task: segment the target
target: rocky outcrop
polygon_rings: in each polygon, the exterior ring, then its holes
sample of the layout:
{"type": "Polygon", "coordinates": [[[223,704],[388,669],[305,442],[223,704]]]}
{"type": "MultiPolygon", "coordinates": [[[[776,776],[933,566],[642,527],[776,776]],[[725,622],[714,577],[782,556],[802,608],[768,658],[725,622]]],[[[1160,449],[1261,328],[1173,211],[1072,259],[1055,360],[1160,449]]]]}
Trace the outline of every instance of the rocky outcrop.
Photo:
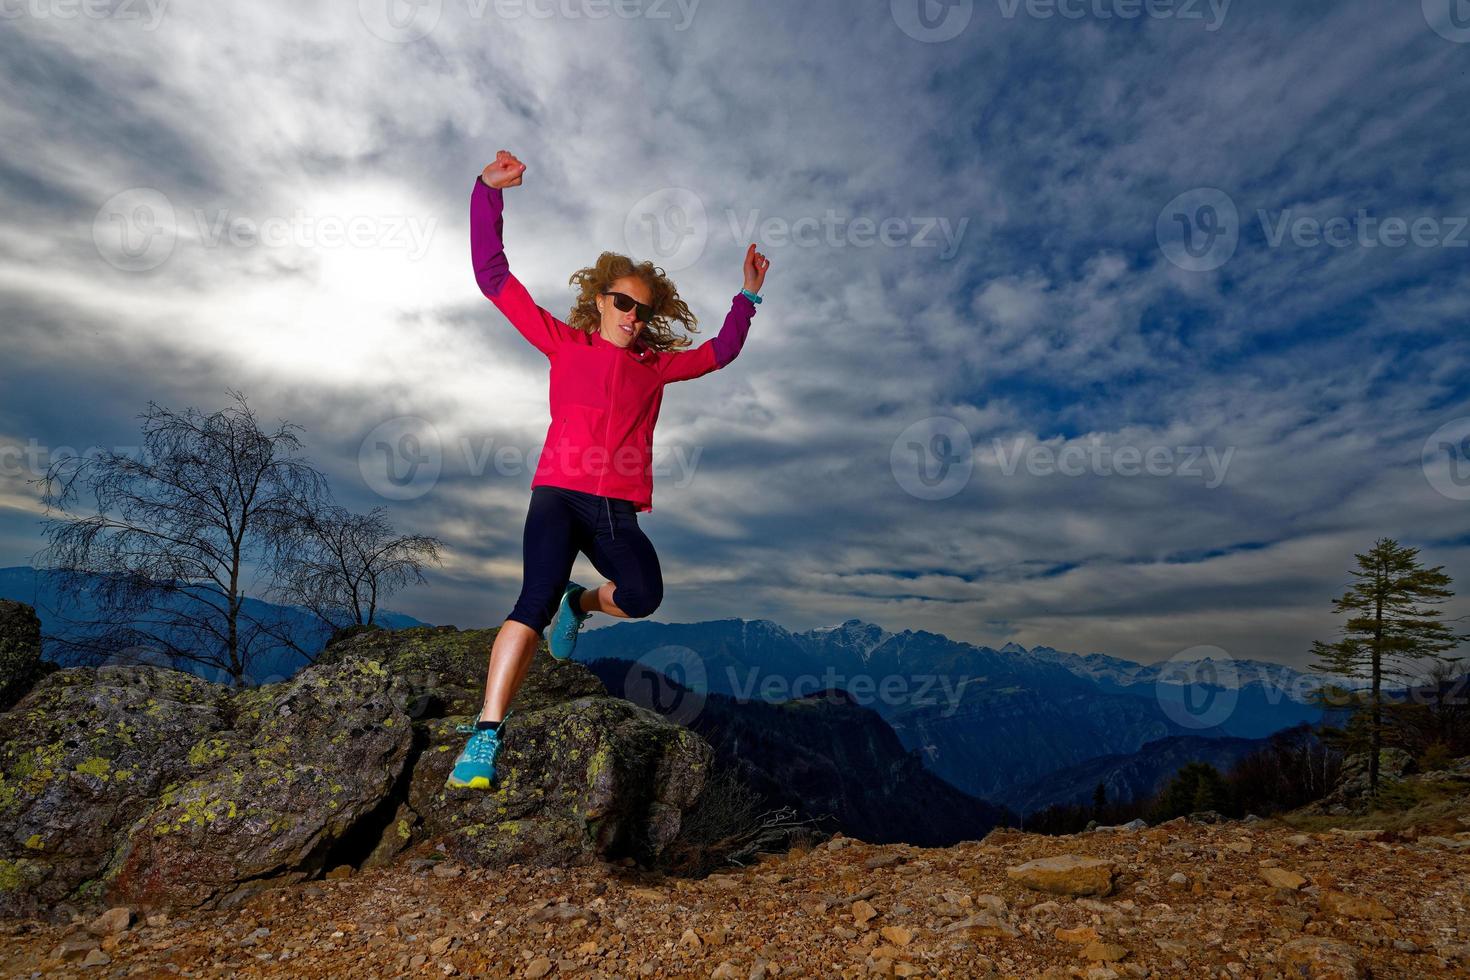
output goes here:
{"type": "Polygon", "coordinates": [[[57,664],[42,660],[41,622],[32,606],[12,600],[0,599],[0,711],[8,710],[46,674],[57,669],[57,664]]]}
{"type": "Polygon", "coordinates": [[[94,899],[101,888],[98,878],[118,840],[118,834],[148,809],[170,781],[193,776],[207,765],[192,747],[226,726],[227,689],[184,672],[148,667],[109,666],[60,670],[48,675],[11,710],[0,717],[0,915],[32,914],[67,901],[94,899]]]}
{"type": "MultiPolygon", "coordinates": [[[[1336,816],[1365,813],[1370,809],[1369,792],[1369,752],[1358,752],[1344,758],[1338,780],[1331,793],[1304,808],[1304,812],[1336,816]]],[[[1379,784],[1380,792],[1387,785],[1413,774],[1415,766],[1411,755],[1403,749],[1389,746],[1379,751],[1379,784]]]]}
{"type": "Polygon", "coordinates": [[[493,632],[424,627],[398,631],[372,630],[338,638],[316,663],[285,682],[237,691],[183,672],[146,666],[66,669],[47,676],[0,721],[0,916],[97,911],[104,900],[148,911],[169,907],[231,907],[264,887],[290,885],[340,868],[382,865],[416,844],[475,865],[578,865],[601,859],[653,862],[679,831],[683,814],[701,795],[711,750],[698,736],[630,703],[612,697],[582,666],[538,654],[507,720],[495,791],[446,791],[444,779],[465,738],[453,728],[477,714],[493,632]]]}
{"type": "Polygon", "coordinates": [[[111,899],[131,901],[147,908],[234,902],[260,886],[310,878],[325,869],[332,851],[387,796],[403,772],[411,741],[406,692],[377,661],[351,657],[303,672],[285,682],[243,691],[230,702],[231,726],[201,737],[190,750],[192,760],[209,764],[201,773],[172,783],[127,830],[120,851],[105,874],[111,899]]]}

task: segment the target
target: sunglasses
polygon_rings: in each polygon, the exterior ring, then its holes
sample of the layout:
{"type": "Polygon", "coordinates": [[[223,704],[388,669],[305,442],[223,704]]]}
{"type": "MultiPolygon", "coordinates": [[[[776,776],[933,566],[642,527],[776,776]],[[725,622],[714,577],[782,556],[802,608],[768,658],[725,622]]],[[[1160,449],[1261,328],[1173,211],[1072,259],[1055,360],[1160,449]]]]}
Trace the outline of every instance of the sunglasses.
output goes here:
{"type": "Polygon", "coordinates": [[[654,312],[651,306],[638,302],[626,294],[609,290],[605,290],[602,294],[613,297],[615,306],[619,311],[626,312],[637,308],[636,316],[638,321],[648,323],[654,312]]]}

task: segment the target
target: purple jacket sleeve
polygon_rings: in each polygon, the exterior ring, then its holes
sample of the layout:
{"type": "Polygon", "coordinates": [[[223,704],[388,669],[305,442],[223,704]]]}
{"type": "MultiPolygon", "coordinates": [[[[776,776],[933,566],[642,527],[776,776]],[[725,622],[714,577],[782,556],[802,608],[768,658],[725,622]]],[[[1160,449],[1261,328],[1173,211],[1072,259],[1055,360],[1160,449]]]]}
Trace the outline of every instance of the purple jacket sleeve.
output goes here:
{"type": "Polygon", "coordinates": [[[737,294],[732,302],[732,307],[725,320],[719,333],[711,342],[714,350],[717,367],[722,368],[729,364],[741,352],[757,305],[742,292],[737,294]]]}
{"type": "Polygon", "coordinates": [[[470,221],[472,261],[477,283],[486,297],[493,300],[502,287],[510,271],[503,244],[503,189],[491,188],[477,176],[472,196],[470,221]]]}
{"type": "Polygon", "coordinates": [[[695,379],[729,364],[742,350],[752,319],[756,311],[756,304],[741,292],[734,296],[731,308],[718,335],[693,350],[674,353],[665,358],[663,371],[665,383],[695,379]]]}
{"type": "Polygon", "coordinates": [[[557,349],[574,338],[575,331],[536,303],[509,268],[503,245],[503,189],[490,187],[476,176],[470,210],[470,229],[472,262],[476,280],[481,290],[497,307],[526,339],[550,358],[555,356],[557,349]]]}

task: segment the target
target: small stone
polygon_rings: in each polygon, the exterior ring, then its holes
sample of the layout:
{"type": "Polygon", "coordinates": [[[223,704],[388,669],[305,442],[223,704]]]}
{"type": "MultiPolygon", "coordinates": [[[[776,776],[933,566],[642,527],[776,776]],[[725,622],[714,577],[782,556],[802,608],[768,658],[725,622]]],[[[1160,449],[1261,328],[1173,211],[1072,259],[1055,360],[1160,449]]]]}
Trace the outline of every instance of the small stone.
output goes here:
{"type": "Polygon", "coordinates": [[[1364,976],[1359,956],[1354,947],[1344,942],[1313,937],[1301,937],[1287,942],[1280,947],[1279,958],[1290,975],[1328,980],[1358,980],[1364,976]]]}
{"type": "Polygon", "coordinates": [[[449,949],[453,942],[453,937],[449,936],[442,936],[432,941],[430,945],[430,951],[432,955],[439,956],[443,954],[449,949]]]}
{"type": "Polygon", "coordinates": [[[911,942],[914,936],[913,930],[902,926],[885,926],[878,931],[883,939],[892,944],[899,947],[906,946],[911,942]]]}
{"type": "Polygon", "coordinates": [[[1299,889],[1307,883],[1307,879],[1303,875],[1286,869],[1275,867],[1267,867],[1260,870],[1264,880],[1274,888],[1283,888],[1293,890],[1299,889]]]}
{"type": "Polygon", "coordinates": [[[96,938],[84,932],[79,932],[64,938],[54,952],[52,957],[66,961],[79,960],[92,950],[98,948],[98,942],[96,938]]]}
{"type": "Polygon", "coordinates": [[[1354,895],[1330,889],[1324,889],[1319,898],[1319,905],[1325,913],[1352,919],[1395,919],[1395,914],[1379,902],[1371,897],[1354,895]]]}
{"type": "Polygon", "coordinates": [[[84,967],[92,967],[106,965],[110,963],[111,959],[109,955],[101,950],[94,948],[87,953],[81,964],[84,967]]]}
{"type": "Polygon", "coordinates": [[[895,865],[903,862],[904,858],[901,854],[895,853],[887,853],[874,856],[866,860],[864,864],[865,869],[870,870],[878,869],[895,865]]]}
{"type": "Polygon", "coordinates": [[[852,903],[850,909],[856,924],[860,927],[865,927],[868,922],[878,914],[877,910],[865,900],[860,900],[852,903]]]}
{"type": "Polygon", "coordinates": [[[967,918],[951,923],[942,929],[945,934],[961,932],[976,936],[993,936],[1014,938],[1020,934],[1018,930],[990,912],[979,912],[967,918]]]}
{"type": "Polygon", "coordinates": [[[1124,958],[1129,952],[1127,948],[1116,944],[1094,941],[1088,943],[1081,948],[1080,954],[1083,958],[1094,961],[1115,962],[1124,958]]]}
{"type": "Polygon", "coordinates": [[[1080,944],[1085,944],[1097,940],[1099,936],[1095,929],[1089,926],[1084,926],[1073,928],[1056,928],[1054,935],[1059,941],[1080,944]]]}
{"type": "MultiPolygon", "coordinates": [[[[542,956],[532,959],[526,968],[525,976],[529,978],[538,978],[546,976],[551,970],[553,966],[552,961],[547,957],[542,956]]],[[[653,971],[649,970],[644,973],[650,973],[653,971]]]]}
{"type": "Polygon", "coordinates": [[[1168,884],[1175,887],[1186,887],[1190,884],[1190,880],[1188,876],[1182,872],[1176,872],[1168,878],[1168,884]]]}
{"type": "Polygon", "coordinates": [[[432,870],[432,874],[436,877],[443,879],[451,879],[460,877],[463,873],[463,869],[460,865],[441,862],[433,866],[432,870]]]}
{"type": "Polygon", "coordinates": [[[1067,854],[1054,857],[1035,859],[1018,866],[1008,867],[1006,873],[1009,878],[1033,889],[1057,894],[1074,895],[1106,895],[1112,892],[1115,869],[1112,861],[1067,854]]]}
{"type": "Polygon", "coordinates": [[[711,973],[711,980],[741,980],[740,974],[734,964],[727,960],[720,963],[711,973]]]}
{"type": "Polygon", "coordinates": [[[115,935],[124,932],[131,926],[133,919],[133,909],[123,906],[119,906],[107,910],[92,920],[87,926],[88,931],[95,935],[115,935]]]}
{"type": "Polygon", "coordinates": [[[703,944],[697,933],[691,928],[686,928],[681,935],[678,945],[682,946],[687,945],[697,949],[701,947],[703,944]]]}

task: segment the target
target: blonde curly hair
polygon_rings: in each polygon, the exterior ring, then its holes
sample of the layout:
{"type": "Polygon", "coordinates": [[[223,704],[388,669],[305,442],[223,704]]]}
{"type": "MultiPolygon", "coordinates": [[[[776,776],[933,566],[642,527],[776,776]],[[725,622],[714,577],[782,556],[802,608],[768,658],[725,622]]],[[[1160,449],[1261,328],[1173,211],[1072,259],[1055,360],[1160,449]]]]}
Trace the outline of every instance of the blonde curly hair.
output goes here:
{"type": "Polygon", "coordinates": [[[639,341],[649,349],[664,352],[681,350],[694,343],[690,337],[673,333],[672,324],[681,324],[692,333],[697,333],[697,318],[679,296],[675,285],[667,277],[664,270],[648,260],[637,264],[628,256],[604,250],[592,266],[581,269],[571,275],[569,283],[580,289],[567,320],[569,326],[590,334],[598,332],[602,320],[594,299],[615,281],[626,276],[636,276],[648,286],[652,296],[653,315],[640,331],[639,341]]]}

